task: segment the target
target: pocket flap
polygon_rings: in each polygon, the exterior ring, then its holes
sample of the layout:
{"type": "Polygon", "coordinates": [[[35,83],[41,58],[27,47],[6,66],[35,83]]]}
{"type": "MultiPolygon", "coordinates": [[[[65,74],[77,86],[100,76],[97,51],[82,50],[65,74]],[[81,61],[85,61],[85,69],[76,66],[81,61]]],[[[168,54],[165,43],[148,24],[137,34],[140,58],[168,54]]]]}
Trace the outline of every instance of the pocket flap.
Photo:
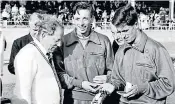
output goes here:
{"type": "Polygon", "coordinates": [[[143,66],[144,67],[153,68],[155,66],[145,63],[136,63],[137,66],[143,66]]]}
{"type": "Polygon", "coordinates": [[[103,53],[101,52],[90,52],[90,55],[103,55],[103,53]]]}

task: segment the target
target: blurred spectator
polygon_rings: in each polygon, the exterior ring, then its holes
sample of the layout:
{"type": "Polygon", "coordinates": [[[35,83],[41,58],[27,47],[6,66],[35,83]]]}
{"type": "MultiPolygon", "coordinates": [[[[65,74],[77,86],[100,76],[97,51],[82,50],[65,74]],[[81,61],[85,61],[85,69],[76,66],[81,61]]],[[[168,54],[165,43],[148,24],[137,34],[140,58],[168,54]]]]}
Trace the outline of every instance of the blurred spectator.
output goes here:
{"type": "Polygon", "coordinates": [[[46,5],[47,9],[47,13],[49,14],[53,14],[53,9],[52,11],[53,7],[52,9],[53,5],[51,1],[48,1],[46,5]]]}
{"type": "Polygon", "coordinates": [[[96,9],[97,14],[98,14],[102,11],[101,10],[98,6],[96,9]]]}
{"type": "Polygon", "coordinates": [[[18,7],[16,5],[16,3],[12,8],[12,20],[14,23],[16,27],[18,20],[18,16],[17,18],[18,14],[18,7]]]}
{"type": "Polygon", "coordinates": [[[10,15],[11,11],[11,7],[9,3],[6,3],[5,8],[8,14],[9,13],[10,15]]]}
{"type": "Polygon", "coordinates": [[[100,7],[96,7],[96,10],[94,16],[95,14],[95,17],[96,21],[102,20],[101,19],[102,9],[101,11],[100,7]]]}
{"type": "Polygon", "coordinates": [[[29,28],[29,32],[26,36],[25,34],[24,36],[19,38],[15,40],[14,41],[12,45],[10,58],[9,62],[8,69],[11,74],[15,74],[14,64],[14,60],[17,54],[24,46],[32,41],[33,41],[34,36],[37,34],[37,30],[38,28],[36,27],[36,23],[42,20],[43,18],[40,14],[36,13],[33,13],[30,17],[29,22],[30,30],[29,28]]]}
{"type": "Polygon", "coordinates": [[[159,27],[159,24],[157,23],[160,23],[160,15],[159,15],[156,13],[155,12],[154,19],[153,23],[155,27],[159,27]]]}
{"type": "Polygon", "coordinates": [[[113,18],[115,13],[113,9],[112,8],[110,16],[110,20],[112,20],[112,18],[113,18]]]}
{"type": "MultiPolygon", "coordinates": [[[[61,2],[55,1],[43,1],[39,0],[41,1],[26,1],[25,7],[18,2],[20,1],[2,1],[1,6],[2,10],[5,8],[7,12],[8,14],[9,12],[9,20],[15,21],[14,22],[14,24],[20,23],[20,21],[24,21],[24,20],[23,16],[25,17],[27,16],[23,14],[30,14],[37,11],[40,13],[45,13],[52,14],[52,15],[56,14],[58,18],[66,24],[70,23],[70,22],[72,18],[72,8],[75,4],[78,1],[59,1],[61,2]],[[20,7],[19,9],[19,13],[18,11],[18,7],[20,7]]],[[[167,8],[162,5],[155,5],[155,6],[152,4],[161,3],[152,1],[148,2],[149,1],[136,1],[135,7],[138,14],[143,13],[148,17],[148,21],[147,21],[150,26],[157,25],[157,23],[165,23],[166,27],[168,23],[167,22],[169,18],[168,16],[169,8],[167,8]]],[[[119,0],[117,1],[86,1],[88,2],[92,5],[95,10],[94,13],[96,23],[97,22],[109,22],[112,18],[114,14],[114,12],[117,8],[121,7],[127,3],[127,1],[119,0]]],[[[28,21],[26,17],[25,20],[26,21],[28,21]]]]}
{"type": "Polygon", "coordinates": [[[105,9],[104,12],[102,14],[102,20],[103,22],[107,22],[107,13],[105,9]]]}
{"type": "Polygon", "coordinates": [[[148,20],[148,16],[144,14],[141,12],[139,16],[140,24],[139,22],[140,26],[139,25],[140,29],[143,29],[144,30],[149,28],[148,20]]]}
{"type": "Polygon", "coordinates": [[[28,1],[30,2],[28,6],[30,11],[30,13],[32,13],[36,11],[36,9],[39,9],[37,8],[38,2],[36,1],[28,1]]]}
{"type": "Polygon", "coordinates": [[[58,20],[62,23],[63,23],[63,19],[64,15],[62,12],[59,16],[58,14],[58,20]]]}
{"type": "Polygon", "coordinates": [[[161,16],[160,20],[164,23],[165,23],[165,17],[166,13],[165,8],[161,7],[160,10],[159,15],[161,16]]]}
{"type": "Polygon", "coordinates": [[[56,11],[58,6],[58,2],[56,1],[52,1],[53,3],[52,10],[55,15],[56,13],[56,11]]]}
{"type": "Polygon", "coordinates": [[[26,9],[23,4],[19,9],[19,11],[20,15],[24,16],[26,13],[26,9]]]}
{"type": "Polygon", "coordinates": [[[43,11],[48,10],[47,5],[45,1],[39,1],[37,4],[37,5],[36,9],[45,10],[43,11]]]}
{"type": "Polygon", "coordinates": [[[18,6],[17,8],[16,3],[12,8],[12,16],[16,16],[18,12],[18,6]]]}
{"type": "Polygon", "coordinates": [[[2,15],[3,21],[3,27],[7,27],[7,20],[8,20],[10,16],[8,12],[7,13],[6,9],[3,9],[2,15]]]}

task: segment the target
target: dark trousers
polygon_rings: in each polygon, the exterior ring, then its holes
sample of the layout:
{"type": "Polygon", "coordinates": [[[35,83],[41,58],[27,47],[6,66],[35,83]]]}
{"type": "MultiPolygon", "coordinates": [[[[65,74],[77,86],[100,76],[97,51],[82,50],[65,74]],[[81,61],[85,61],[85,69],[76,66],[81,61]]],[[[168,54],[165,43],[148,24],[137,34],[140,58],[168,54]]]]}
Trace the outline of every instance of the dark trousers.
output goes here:
{"type": "MultiPolygon", "coordinates": [[[[64,94],[63,104],[91,104],[91,101],[87,100],[83,100],[73,99],[71,96],[71,95],[64,94]]],[[[119,104],[120,95],[119,95],[114,91],[111,95],[106,97],[106,98],[103,102],[103,104],[119,104]]],[[[123,104],[125,103],[120,103],[123,104]]]]}

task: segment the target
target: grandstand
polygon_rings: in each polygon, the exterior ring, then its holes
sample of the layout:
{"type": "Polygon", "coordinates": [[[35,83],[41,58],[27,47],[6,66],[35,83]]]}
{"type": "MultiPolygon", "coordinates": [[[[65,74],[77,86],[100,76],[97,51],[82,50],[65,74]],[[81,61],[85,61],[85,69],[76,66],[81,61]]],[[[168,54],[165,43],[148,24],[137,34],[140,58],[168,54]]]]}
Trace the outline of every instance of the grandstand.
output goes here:
{"type": "MultiPolygon", "coordinates": [[[[44,13],[50,14],[55,16],[65,25],[69,28],[71,24],[72,14],[72,9],[75,4],[78,1],[40,1],[42,0],[34,1],[28,1],[23,0],[19,1],[0,1],[1,3],[1,11],[2,15],[0,18],[0,22],[1,26],[6,27],[17,27],[15,26],[22,27],[27,27],[28,23],[28,18],[32,12],[37,12],[41,13],[46,14],[44,13]],[[2,20],[5,19],[4,21],[2,20]]],[[[174,12],[174,10],[168,8],[174,8],[174,5],[171,6],[173,0],[167,1],[141,1],[129,0],[135,7],[137,11],[140,18],[140,22],[139,20],[141,30],[142,29],[149,30],[173,30],[175,29],[175,25],[174,18],[171,12],[175,13],[174,12]]],[[[108,25],[110,21],[113,17],[113,12],[122,5],[127,3],[129,2],[125,0],[111,1],[113,0],[100,1],[96,0],[98,1],[87,1],[89,2],[93,5],[94,9],[95,9],[94,14],[95,15],[93,27],[95,28],[96,26],[101,28],[104,29],[109,29],[108,25]]]]}

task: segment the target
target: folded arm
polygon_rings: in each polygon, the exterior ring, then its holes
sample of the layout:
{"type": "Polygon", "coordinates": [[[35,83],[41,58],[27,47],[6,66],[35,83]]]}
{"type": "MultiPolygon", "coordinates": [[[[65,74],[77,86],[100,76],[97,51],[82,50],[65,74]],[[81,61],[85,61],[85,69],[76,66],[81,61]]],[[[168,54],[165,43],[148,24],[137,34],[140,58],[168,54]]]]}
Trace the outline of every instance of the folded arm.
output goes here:
{"type": "Polygon", "coordinates": [[[168,53],[165,49],[161,47],[156,53],[155,62],[157,70],[157,73],[158,79],[154,81],[150,82],[146,85],[144,86],[147,87],[146,90],[145,94],[149,97],[156,99],[160,99],[166,97],[172,93],[174,89],[175,85],[174,81],[175,77],[175,74],[173,64],[170,57],[168,53]]]}

